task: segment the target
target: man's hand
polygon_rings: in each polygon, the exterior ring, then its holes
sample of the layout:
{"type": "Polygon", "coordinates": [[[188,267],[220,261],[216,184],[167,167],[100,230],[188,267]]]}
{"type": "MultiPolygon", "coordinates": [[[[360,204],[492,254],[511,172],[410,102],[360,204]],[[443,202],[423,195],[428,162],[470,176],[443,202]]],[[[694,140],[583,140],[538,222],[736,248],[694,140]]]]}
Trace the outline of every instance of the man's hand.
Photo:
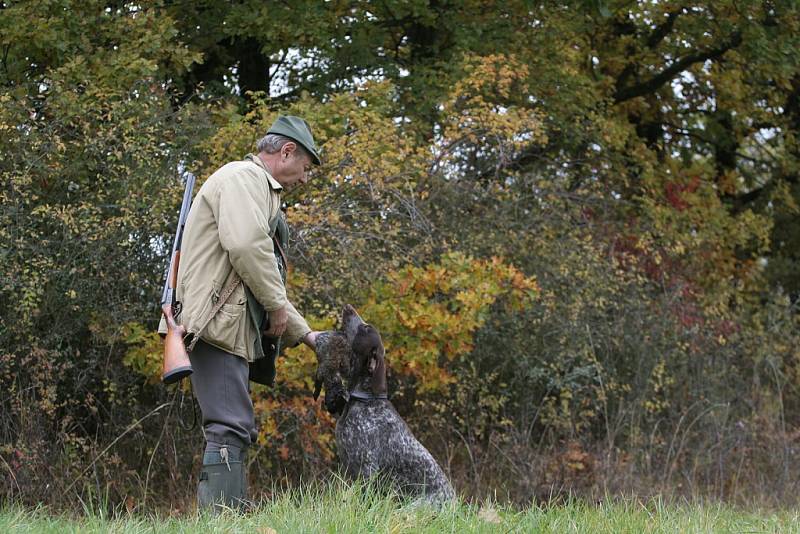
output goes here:
{"type": "Polygon", "coordinates": [[[286,310],[286,306],[282,306],[281,308],[268,312],[269,318],[269,328],[264,333],[269,336],[274,337],[280,337],[286,330],[288,319],[288,315],[286,310]]]}
{"type": "Polygon", "coordinates": [[[320,332],[316,331],[311,331],[304,336],[301,341],[313,350],[315,350],[316,344],[316,338],[320,332]]]}

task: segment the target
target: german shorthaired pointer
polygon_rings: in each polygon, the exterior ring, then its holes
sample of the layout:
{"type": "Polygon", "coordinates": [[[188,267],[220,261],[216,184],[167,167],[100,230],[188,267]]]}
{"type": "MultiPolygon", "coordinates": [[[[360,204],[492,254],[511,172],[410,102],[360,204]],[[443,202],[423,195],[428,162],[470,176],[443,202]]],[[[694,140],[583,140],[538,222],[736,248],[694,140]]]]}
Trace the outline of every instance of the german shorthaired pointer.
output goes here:
{"type": "Polygon", "coordinates": [[[346,474],[352,477],[386,477],[401,494],[416,497],[433,504],[440,504],[455,497],[453,487],[440,467],[429,452],[415,437],[387,398],[385,352],[379,331],[363,321],[352,306],[346,305],[343,310],[342,319],[343,332],[328,332],[317,345],[317,354],[320,365],[316,381],[325,385],[325,405],[333,414],[340,413],[335,431],[338,454],[346,474]],[[346,391],[340,386],[344,360],[349,360],[349,372],[346,391]]]}

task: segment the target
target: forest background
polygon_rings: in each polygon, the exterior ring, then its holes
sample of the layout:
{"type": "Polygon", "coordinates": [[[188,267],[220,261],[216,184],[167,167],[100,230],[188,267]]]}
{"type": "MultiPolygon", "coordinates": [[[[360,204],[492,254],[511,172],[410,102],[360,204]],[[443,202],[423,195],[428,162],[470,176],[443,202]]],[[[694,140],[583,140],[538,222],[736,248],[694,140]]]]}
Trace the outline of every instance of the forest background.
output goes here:
{"type": "MultiPolygon", "coordinates": [[[[800,10],[794,0],[692,2],[607,0],[560,2],[445,0],[292,2],[1,0],[0,5],[0,472],[3,499],[70,508],[83,501],[139,509],[191,507],[202,448],[201,431],[180,428],[191,417],[190,394],[160,385],[159,301],[186,170],[204,179],[222,164],[245,156],[279,113],[300,114],[310,122],[325,159],[306,187],[284,197],[292,231],[290,296],[316,329],[333,328],[342,305],[348,301],[381,330],[386,344],[392,402],[468,498],[492,496],[518,503],[560,495],[655,494],[795,505],[800,491],[800,334],[798,327],[800,231],[800,10]]],[[[311,397],[314,354],[301,347],[282,356],[275,388],[253,387],[260,439],[250,458],[251,484],[259,491],[329,476],[336,467],[332,420],[311,397]]]]}

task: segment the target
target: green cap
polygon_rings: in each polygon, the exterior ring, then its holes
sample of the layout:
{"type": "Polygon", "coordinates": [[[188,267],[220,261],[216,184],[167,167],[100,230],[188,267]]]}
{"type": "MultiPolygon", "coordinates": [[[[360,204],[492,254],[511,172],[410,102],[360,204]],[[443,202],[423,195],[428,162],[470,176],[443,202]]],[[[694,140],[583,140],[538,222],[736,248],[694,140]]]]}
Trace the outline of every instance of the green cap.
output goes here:
{"type": "Polygon", "coordinates": [[[309,125],[304,119],[296,116],[279,116],[267,132],[269,134],[278,134],[289,138],[298,143],[307,150],[316,165],[320,165],[321,161],[317,151],[309,125]]]}

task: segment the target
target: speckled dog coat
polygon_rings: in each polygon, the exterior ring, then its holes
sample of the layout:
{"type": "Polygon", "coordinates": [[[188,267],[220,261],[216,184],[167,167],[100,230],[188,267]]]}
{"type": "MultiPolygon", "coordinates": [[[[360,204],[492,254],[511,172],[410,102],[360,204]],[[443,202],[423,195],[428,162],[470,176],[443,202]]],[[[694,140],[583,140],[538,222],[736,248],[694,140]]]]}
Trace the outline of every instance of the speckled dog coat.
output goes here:
{"type": "MultiPolygon", "coordinates": [[[[401,494],[421,497],[430,503],[440,503],[455,498],[453,487],[438,464],[429,452],[415,437],[387,398],[384,348],[378,331],[363,321],[351,306],[346,305],[342,314],[343,336],[350,345],[347,400],[343,411],[337,422],[335,431],[338,455],[346,474],[352,477],[385,477],[401,494]]],[[[328,394],[328,384],[336,381],[323,378],[326,388],[326,407],[328,394]]]]}

